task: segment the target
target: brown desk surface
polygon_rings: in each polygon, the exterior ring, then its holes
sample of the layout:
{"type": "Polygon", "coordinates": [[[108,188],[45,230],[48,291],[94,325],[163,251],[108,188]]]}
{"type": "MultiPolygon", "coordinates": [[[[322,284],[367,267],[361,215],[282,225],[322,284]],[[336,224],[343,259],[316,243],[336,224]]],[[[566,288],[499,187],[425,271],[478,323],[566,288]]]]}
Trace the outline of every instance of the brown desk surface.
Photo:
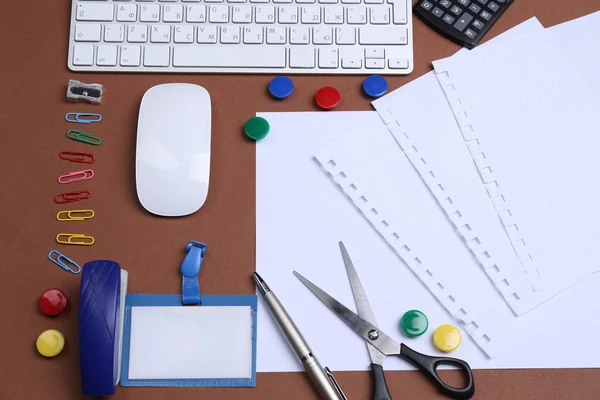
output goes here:
{"type": "MultiPolygon", "coordinates": [[[[177,293],[181,283],[178,271],[186,242],[192,239],[206,241],[210,246],[201,275],[201,287],[210,294],[253,293],[255,288],[249,276],[255,267],[255,146],[241,135],[241,125],[258,111],[314,111],[313,94],[322,85],[336,86],[343,95],[339,110],[370,110],[370,100],[361,94],[362,77],[330,76],[297,76],[295,93],[283,103],[272,100],[265,92],[271,76],[220,75],[72,74],[66,67],[71,2],[66,0],[4,1],[0,11],[3,71],[1,75],[0,126],[4,143],[0,148],[2,194],[2,276],[0,288],[2,338],[1,345],[2,371],[0,375],[0,399],[82,399],[79,373],[77,325],[79,279],[53,265],[45,258],[49,250],[58,248],[82,264],[93,259],[113,259],[130,272],[130,293],[177,293]],[[134,171],[137,113],[141,96],[151,86],[167,82],[192,82],[206,87],[213,98],[213,120],[212,173],[208,201],[199,212],[187,218],[167,219],[152,217],[138,203],[135,190],[134,171]],[[64,115],[73,110],[100,112],[105,119],[91,130],[103,138],[103,144],[95,148],[66,139],[64,115]],[[73,205],[77,208],[94,208],[97,217],[83,223],[57,223],[55,213],[66,208],[53,203],[52,197],[66,189],[89,189],[93,198],[73,205]],[[97,156],[94,180],[62,187],[55,178],[77,167],[57,158],[61,150],[86,151],[91,149],[97,156]],[[101,106],[71,105],[65,102],[66,82],[71,78],[105,84],[106,96],[101,106]],[[36,353],[34,343],[38,333],[53,327],[63,332],[68,345],[58,358],[45,360],[36,353]],[[37,304],[40,293],[51,287],[63,288],[71,302],[67,312],[53,320],[41,314],[37,304]],[[94,236],[97,243],[90,247],[56,245],[54,238],[58,232],[82,231],[94,236]]],[[[600,392],[599,370],[480,370],[476,371],[477,399],[597,399],[600,392]]],[[[302,399],[317,398],[303,373],[268,374],[260,373],[254,389],[210,389],[118,388],[116,399],[302,399]]],[[[535,15],[547,27],[599,10],[598,0],[517,0],[487,36],[492,37],[535,15]]],[[[459,47],[432,32],[417,18],[414,22],[415,71],[409,77],[388,77],[392,90],[430,70],[431,61],[453,54],[459,47]]],[[[387,372],[388,385],[395,398],[414,399],[440,398],[425,379],[416,372],[387,372]]],[[[365,372],[345,372],[336,374],[350,399],[371,399],[370,375],[365,372]]]]}

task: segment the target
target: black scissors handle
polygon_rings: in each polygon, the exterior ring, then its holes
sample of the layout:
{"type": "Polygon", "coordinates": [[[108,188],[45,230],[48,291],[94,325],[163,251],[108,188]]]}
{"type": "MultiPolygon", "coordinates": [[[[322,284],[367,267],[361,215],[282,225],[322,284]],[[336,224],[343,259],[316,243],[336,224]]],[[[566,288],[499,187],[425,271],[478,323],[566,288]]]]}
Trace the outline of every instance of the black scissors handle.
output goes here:
{"type": "Polygon", "coordinates": [[[373,400],[391,400],[391,396],[388,390],[387,384],[385,378],[384,371],[382,366],[374,363],[371,364],[371,369],[373,377],[374,389],[374,393],[373,400]]]}
{"type": "Polygon", "coordinates": [[[452,398],[459,400],[464,400],[472,398],[475,390],[474,385],[474,380],[471,368],[467,362],[459,359],[448,357],[439,357],[429,356],[415,351],[403,344],[401,344],[400,356],[420,369],[432,379],[442,393],[452,398]],[[461,388],[455,388],[445,383],[439,376],[436,370],[440,364],[452,365],[463,371],[467,379],[467,383],[465,387],[461,388]]]}

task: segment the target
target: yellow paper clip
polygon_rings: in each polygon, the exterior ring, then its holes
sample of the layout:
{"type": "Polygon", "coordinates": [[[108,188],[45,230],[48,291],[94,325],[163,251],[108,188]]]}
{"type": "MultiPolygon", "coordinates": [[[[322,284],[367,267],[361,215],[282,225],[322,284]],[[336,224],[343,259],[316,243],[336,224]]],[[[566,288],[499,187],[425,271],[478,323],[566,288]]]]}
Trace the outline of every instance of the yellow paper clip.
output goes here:
{"type": "Polygon", "coordinates": [[[78,245],[88,246],[94,244],[94,239],[93,237],[82,234],[63,233],[59,233],[56,237],[56,241],[61,244],[78,245]],[[61,239],[65,237],[68,239],[61,239]]]}
{"type": "Polygon", "coordinates": [[[93,210],[64,210],[57,213],[56,217],[58,221],[81,221],[93,218],[95,214],[93,210]],[[63,215],[66,214],[66,216],[63,215]]]}

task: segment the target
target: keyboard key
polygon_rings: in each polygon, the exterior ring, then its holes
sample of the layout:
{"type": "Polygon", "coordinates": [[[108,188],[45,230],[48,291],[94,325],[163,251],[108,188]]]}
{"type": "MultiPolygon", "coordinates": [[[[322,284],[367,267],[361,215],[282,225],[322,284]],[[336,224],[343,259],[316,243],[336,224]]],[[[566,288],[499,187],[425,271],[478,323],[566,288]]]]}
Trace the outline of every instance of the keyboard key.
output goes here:
{"type": "Polygon", "coordinates": [[[99,42],[101,38],[101,24],[76,24],[75,29],[75,41],[82,42],[99,42]]]}
{"type": "Polygon", "coordinates": [[[358,58],[344,57],[341,64],[343,69],[360,69],[362,66],[362,59],[358,58]]]}
{"type": "Polygon", "coordinates": [[[470,8],[468,9],[477,14],[481,9],[481,7],[474,3],[473,3],[468,7],[470,8]]]}
{"type": "MultiPolygon", "coordinates": [[[[313,4],[317,1],[315,0],[296,0],[296,3],[301,4],[313,4]]],[[[360,3],[360,0],[351,0],[354,1],[359,1],[360,3]]]]}
{"type": "Polygon", "coordinates": [[[483,11],[480,15],[481,17],[487,21],[492,17],[492,14],[487,11],[483,11]]]}
{"type": "Polygon", "coordinates": [[[108,22],[113,21],[114,13],[114,5],[106,3],[103,4],[99,3],[89,3],[78,3],[77,8],[77,15],[76,19],[79,21],[106,21],[108,22]]]}
{"type": "Polygon", "coordinates": [[[460,17],[459,17],[457,22],[454,24],[454,28],[461,32],[465,29],[467,25],[471,22],[473,18],[470,14],[466,13],[465,13],[460,17]]]}
{"type": "Polygon", "coordinates": [[[433,4],[428,1],[424,1],[421,3],[421,7],[428,11],[432,9],[433,8],[433,4]]]}
{"type": "Polygon", "coordinates": [[[245,44],[263,44],[263,27],[257,26],[250,26],[248,27],[244,27],[243,32],[243,40],[245,44]]]}
{"type": "Polygon", "coordinates": [[[337,4],[338,2],[338,0],[318,0],[319,3],[326,4],[337,4]]]}
{"type": "Polygon", "coordinates": [[[169,46],[146,46],[144,50],[144,66],[149,67],[168,67],[170,64],[170,50],[169,46]]]}
{"type": "Polygon", "coordinates": [[[135,22],[137,19],[137,5],[133,4],[121,4],[117,6],[117,21],[122,22],[135,22]]]}
{"type": "Polygon", "coordinates": [[[80,66],[92,66],[94,59],[94,45],[77,45],[74,47],[73,58],[73,65],[80,66]]]}
{"type": "Polygon", "coordinates": [[[458,0],[458,3],[465,7],[467,7],[469,5],[470,1],[471,0],[458,0]]]}
{"type": "Polygon", "coordinates": [[[447,9],[452,5],[450,1],[448,0],[442,0],[439,2],[440,6],[441,6],[447,9]]]}
{"type": "Polygon", "coordinates": [[[431,13],[437,17],[442,17],[443,13],[444,14],[443,10],[437,7],[435,7],[431,13]]]}
{"type": "Polygon", "coordinates": [[[97,66],[117,66],[117,45],[101,45],[97,47],[97,66]]]}
{"type": "Polygon", "coordinates": [[[388,61],[388,67],[391,69],[408,69],[409,67],[409,60],[401,58],[390,58],[388,61]]]}
{"type": "Polygon", "coordinates": [[[269,44],[286,44],[286,28],[281,26],[272,26],[266,28],[267,32],[266,42],[269,44]]]}
{"type": "Polygon", "coordinates": [[[484,23],[482,21],[475,19],[477,20],[474,20],[472,25],[477,29],[480,30],[484,27],[484,23]]]}
{"type": "Polygon", "coordinates": [[[290,29],[290,43],[293,44],[309,44],[309,38],[310,34],[309,32],[309,28],[304,26],[298,26],[290,29]]]}
{"type": "Polygon", "coordinates": [[[329,6],[325,7],[324,16],[324,22],[327,24],[343,24],[344,20],[344,8],[340,6],[329,6]]]}
{"type": "Polygon", "coordinates": [[[187,7],[187,13],[186,18],[187,22],[196,23],[201,23],[206,22],[206,5],[193,5],[187,7]]]}
{"type": "Polygon", "coordinates": [[[127,38],[128,42],[133,43],[143,43],[147,42],[147,37],[148,27],[145,25],[129,25],[128,28],[127,38]]]}
{"type": "Polygon", "coordinates": [[[319,24],[321,19],[321,8],[317,6],[306,6],[302,8],[302,13],[301,20],[303,24],[319,24]]]}
{"type": "Polygon", "coordinates": [[[336,43],[342,45],[352,45],[356,44],[356,28],[352,27],[336,27],[336,43]]]}
{"type": "Polygon", "coordinates": [[[384,0],[364,0],[364,3],[367,4],[384,4],[384,0]]]}
{"type": "Polygon", "coordinates": [[[446,23],[451,24],[455,21],[455,18],[448,14],[447,14],[442,18],[446,23]]]}
{"type": "Polygon", "coordinates": [[[137,67],[140,65],[141,57],[141,50],[140,46],[123,46],[121,49],[120,65],[123,66],[137,67]]]}
{"type": "Polygon", "coordinates": [[[359,43],[366,45],[391,45],[395,44],[400,45],[404,45],[408,43],[408,32],[406,28],[393,26],[383,26],[375,27],[367,26],[359,28],[359,43]]]}
{"type": "Polygon", "coordinates": [[[190,25],[183,25],[174,27],[174,43],[194,43],[194,26],[190,25]]]}
{"type": "Polygon", "coordinates": [[[389,12],[389,8],[386,6],[380,7],[382,6],[374,6],[370,8],[370,23],[375,25],[384,24],[389,24],[390,20],[389,12]]]}
{"type": "Polygon", "coordinates": [[[222,26],[220,30],[220,42],[224,44],[236,44],[240,43],[240,28],[237,26],[222,26]]]}
{"type": "Polygon", "coordinates": [[[384,59],[385,57],[385,50],[382,48],[366,48],[365,51],[365,58],[384,59]]]}
{"type": "Polygon", "coordinates": [[[123,25],[113,24],[107,24],[104,28],[104,42],[123,42],[125,37],[125,29],[123,25]]]}
{"type": "Polygon", "coordinates": [[[171,40],[171,27],[167,25],[153,25],[151,28],[150,42],[155,43],[169,43],[171,40]]]}
{"type": "Polygon", "coordinates": [[[229,22],[229,7],[225,5],[214,5],[209,7],[209,22],[214,23],[225,23],[229,22]]]}
{"type": "Polygon", "coordinates": [[[464,33],[465,35],[471,39],[472,39],[476,36],[476,32],[471,29],[467,29],[464,33]]]}
{"type": "Polygon", "coordinates": [[[273,0],[273,3],[279,4],[277,3],[286,3],[290,4],[293,3],[293,0],[273,0]]]}
{"type": "Polygon", "coordinates": [[[332,33],[332,29],[327,27],[320,27],[316,28],[313,28],[313,44],[332,44],[333,42],[332,33]]]}
{"type": "Polygon", "coordinates": [[[252,6],[234,6],[232,9],[232,21],[235,23],[252,23],[252,6]]]}
{"type": "Polygon", "coordinates": [[[255,6],[255,23],[268,23],[270,24],[275,22],[275,8],[272,6],[255,6]]]}
{"type": "Polygon", "coordinates": [[[140,22],[160,22],[160,5],[142,5],[140,12],[140,22]]]}
{"type": "MultiPolygon", "coordinates": [[[[346,4],[360,4],[361,2],[361,0],[341,0],[341,3],[346,4]]],[[[306,0],[296,0],[297,3],[301,3],[302,2],[306,0]]]]}
{"type": "Polygon", "coordinates": [[[485,5],[487,4],[489,0],[477,0],[480,4],[485,5]]]}
{"type": "Polygon", "coordinates": [[[290,50],[290,68],[315,68],[316,64],[315,55],[315,49],[308,47],[292,47],[290,50]]]}
{"type": "Polygon", "coordinates": [[[450,10],[452,13],[458,16],[462,13],[462,9],[461,8],[457,6],[453,6],[450,10]]]}
{"type": "Polygon", "coordinates": [[[217,26],[199,26],[197,32],[197,39],[198,43],[217,43],[217,26]]]}
{"type": "Polygon", "coordinates": [[[279,23],[286,24],[294,24],[298,22],[298,8],[294,6],[283,6],[279,7],[279,23]]]}
{"type": "Polygon", "coordinates": [[[488,8],[495,12],[499,10],[499,5],[493,2],[491,2],[488,4],[488,8]]]}
{"type": "Polygon", "coordinates": [[[347,10],[347,23],[350,24],[366,24],[367,21],[366,16],[367,10],[366,12],[366,7],[356,6],[358,7],[349,7],[347,10]]]}
{"type": "Polygon", "coordinates": [[[183,22],[183,6],[179,5],[168,5],[163,7],[163,22],[183,22]]]}
{"type": "Polygon", "coordinates": [[[381,59],[366,59],[365,62],[365,67],[369,69],[383,69],[385,66],[385,60],[381,59]]]}
{"type": "Polygon", "coordinates": [[[246,47],[240,46],[233,46],[229,47],[221,46],[201,46],[197,47],[187,46],[175,46],[173,49],[173,65],[176,67],[181,67],[248,68],[284,68],[286,65],[286,49],[282,46],[250,46],[246,47]]]}
{"type": "Polygon", "coordinates": [[[392,12],[393,18],[392,20],[394,24],[407,24],[408,17],[407,16],[407,5],[405,0],[388,0],[387,2],[392,4],[392,12]]]}
{"type": "Polygon", "coordinates": [[[333,69],[338,68],[338,49],[334,48],[318,48],[318,64],[319,68],[329,69],[333,69]]]}

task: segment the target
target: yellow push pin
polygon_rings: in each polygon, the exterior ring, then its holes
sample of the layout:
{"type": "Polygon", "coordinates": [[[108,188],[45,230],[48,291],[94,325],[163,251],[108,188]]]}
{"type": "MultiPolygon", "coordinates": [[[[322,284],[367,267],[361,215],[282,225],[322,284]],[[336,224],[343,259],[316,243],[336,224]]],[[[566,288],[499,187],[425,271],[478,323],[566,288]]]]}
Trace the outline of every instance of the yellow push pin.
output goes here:
{"type": "Polygon", "coordinates": [[[455,327],[451,325],[446,324],[442,325],[436,329],[433,335],[433,340],[436,347],[440,350],[444,352],[450,352],[458,348],[461,342],[461,335],[459,330],[455,327]]]}
{"type": "Polygon", "coordinates": [[[61,353],[63,349],[65,344],[65,340],[63,334],[57,330],[53,329],[49,329],[41,333],[38,337],[36,341],[36,347],[38,351],[42,356],[47,357],[54,357],[61,353]]]}

